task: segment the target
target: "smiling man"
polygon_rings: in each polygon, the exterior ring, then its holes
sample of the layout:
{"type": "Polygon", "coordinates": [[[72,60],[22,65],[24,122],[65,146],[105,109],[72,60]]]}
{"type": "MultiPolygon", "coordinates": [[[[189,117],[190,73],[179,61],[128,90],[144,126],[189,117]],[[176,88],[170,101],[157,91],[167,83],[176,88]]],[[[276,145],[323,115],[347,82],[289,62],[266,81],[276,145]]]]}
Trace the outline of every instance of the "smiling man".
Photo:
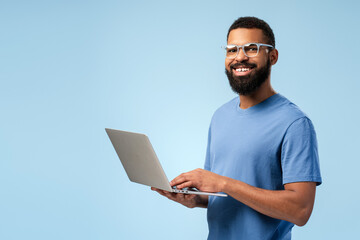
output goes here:
{"type": "Polygon", "coordinates": [[[315,131],[310,120],[298,107],[283,96],[275,92],[271,85],[271,69],[278,59],[278,52],[275,46],[275,37],[269,25],[264,21],[254,17],[243,17],[236,20],[228,30],[225,64],[225,71],[232,89],[238,96],[222,106],[214,113],[209,130],[205,169],[197,169],[180,175],[169,183],[177,188],[194,187],[205,192],[225,192],[229,197],[221,197],[177,194],[151,188],[161,194],[188,207],[204,207],[208,209],[209,239],[244,239],[248,240],[265,239],[291,239],[291,230],[294,225],[302,226],[308,221],[313,208],[316,186],[322,183],[320,172],[315,131]]]}

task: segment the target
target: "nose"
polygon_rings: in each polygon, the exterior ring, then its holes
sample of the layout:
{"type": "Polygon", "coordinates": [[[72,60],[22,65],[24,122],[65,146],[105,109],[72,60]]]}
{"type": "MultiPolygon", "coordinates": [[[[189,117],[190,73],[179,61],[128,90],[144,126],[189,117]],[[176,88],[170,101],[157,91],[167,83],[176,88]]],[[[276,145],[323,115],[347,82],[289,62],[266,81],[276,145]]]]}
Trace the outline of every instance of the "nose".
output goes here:
{"type": "Polygon", "coordinates": [[[235,59],[240,62],[246,60],[248,60],[248,58],[243,51],[243,49],[241,48],[239,48],[238,53],[235,59]]]}

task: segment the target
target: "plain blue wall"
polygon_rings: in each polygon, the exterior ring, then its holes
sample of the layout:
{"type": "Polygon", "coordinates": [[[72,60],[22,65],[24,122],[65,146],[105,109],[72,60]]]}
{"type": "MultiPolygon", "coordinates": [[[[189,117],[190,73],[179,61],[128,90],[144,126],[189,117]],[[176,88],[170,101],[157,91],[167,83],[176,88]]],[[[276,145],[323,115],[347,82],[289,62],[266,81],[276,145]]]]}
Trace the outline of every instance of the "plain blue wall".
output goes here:
{"type": "Polygon", "coordinates": [[[293,239],[353,239],[357,235],[360,195],[358,187],[360,133],[358,125],[360,118],[358,102],[360,86],[358,77],[360,49],[358,41],[360,34],[359,1],[130,1],[113,1],[0,1],[0,235],[0,239],[182,239],[205,239],[207,235],[206,209],[187,209],[156,194],[147,187],[129,182],[103,128],[108,127],[146,133],[150,138],[167,174],[170,179],[182,172],[203,166],[209,122],[215,109],[236,95],[230,90],[224,71],[224,56],[220,46],[224,45],[228,28],[238,16],[257,16],[268,22],[275,32],[280,59],[273,69],[272,80],[274,88],[294,102],[310,116],[317,130],[323,183],[318,189],[313,215],[305,228],[294,227],[293,239]],[[178,235],[173,232],[184,232],[178,235]]]}

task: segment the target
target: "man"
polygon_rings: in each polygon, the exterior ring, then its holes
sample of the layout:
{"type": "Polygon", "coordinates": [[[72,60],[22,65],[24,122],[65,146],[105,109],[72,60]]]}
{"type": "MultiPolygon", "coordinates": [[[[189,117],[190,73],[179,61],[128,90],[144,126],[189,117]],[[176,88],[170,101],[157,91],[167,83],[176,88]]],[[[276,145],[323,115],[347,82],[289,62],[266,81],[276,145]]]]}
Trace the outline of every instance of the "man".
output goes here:
{"type": "Polygon", "coordinates": [[[291,230],[294,225],[303,226],[308,220],[311,214],[314,202],[316,185],[321,183],[315,131],[310,120],[299,108],[284,97],[273,90],[270,82],[271,68],[278,60],[278,52],[276,48],[274,35],[269,25],[262,20],[252,17],[243,17],[236,20],[229,29],[227,39],[225,69],[231,88],[240,95],[222,106],[214,113],[209,130],[205,169],[197,169],[180,175],[169,183],[177,188],[194,187],[205,192],[225,192],[229,197],[206,197],[199,195],[188,195],[171,193],[153,188],[152,189],[165,196],[188,207],[208,207],[209,239],[291,239],[291,230]]]}

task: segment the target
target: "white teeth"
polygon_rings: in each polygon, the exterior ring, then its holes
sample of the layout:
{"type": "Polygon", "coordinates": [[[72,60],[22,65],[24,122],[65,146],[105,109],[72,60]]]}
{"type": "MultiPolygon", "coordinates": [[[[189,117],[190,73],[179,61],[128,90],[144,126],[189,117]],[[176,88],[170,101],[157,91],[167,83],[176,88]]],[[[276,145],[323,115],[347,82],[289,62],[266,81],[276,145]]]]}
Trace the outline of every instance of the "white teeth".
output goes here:
{"type": "Polygon", "coordinates": [[[237,69],[236,70],[236,71],[241,72],[249,71],[251,69],[249,68],[239,68],[237,69]]]}

